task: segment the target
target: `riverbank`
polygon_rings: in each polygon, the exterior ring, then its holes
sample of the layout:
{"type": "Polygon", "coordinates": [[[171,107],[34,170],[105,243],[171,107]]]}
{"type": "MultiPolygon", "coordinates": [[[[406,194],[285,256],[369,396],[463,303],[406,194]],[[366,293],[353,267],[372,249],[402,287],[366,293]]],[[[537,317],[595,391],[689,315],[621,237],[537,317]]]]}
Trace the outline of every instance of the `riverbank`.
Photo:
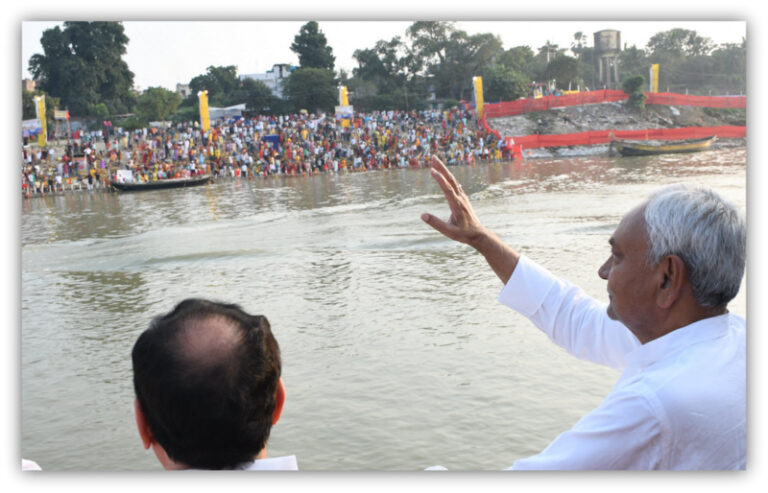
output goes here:
{"type": "MultiPolygon", "coordinates": [[[[241,171],[261,179],[267,176],[304,176],[329,172],[355,172],[402,167],[414,168],[429,166],[425,156],[436,152],[448,164],[479,164],[498,161],[508,157],[492,131],[476,129],[472,112],[455,108],[449,112],[428,112],[419,115],[399,112],[364,114],[358,115],[354,129],[340,132],[332,123],[318,124],[324,120],[262,117],[254,134],[254,121],[223,124],[206,144],[198,129],[183,128],[172,134],[125,134],[112,140],[110,150],[101,138],[91,140],[91,153],[102,163],[92,186],[82,171],[75,176],[59,169],[57,174],[52,165],[66,153],[66,141],[54,141],[48,147],[54,154],[31,179],[24,181],[23,196],[29,197],[96,189],[110,191],[108,177],[114,175],[116,169],[128,166],[144,179],[153,179],[153,173],[161,175],[160,164],[171,174],[177,165],[205,164],[218,171],[218,178],[238,178],[241,171]],[[270,144],[258,136],[270,128],[270,144]]],[[[598,104],[564,107],[516,116],[489,119],[488,124],[501,138],[543,135],[557,135],[606,130],[637,130],[693,127],[746,126],[746,109],[720,109],[680,106],[649,105],[642,111],[637,111],[624,102],[607,102],[598,104]]],[[[609,144],[523,149],[523,159],[570,157],[609,154],[609,144]]],[[[721,138],[712,149],[745,147],[746,139],[721,138]]]]}
{"type": "MultiPolygon", "coordinates": [[[[234,181],[252,181],[256,180],[265,181],[280,179],[294,179],[309,178],[326,174],[355,174],[403,169],[397,167],[387,168],[365,169],[346,168],[337,172],[331,171],[320,171],[292,174],[274,174],[252,173],[245,176],[236,173],[234,168],[219,174],[212,179],[210,183],[234,181]]],[[[119,191],[107,183],[103,172],[101,178],[89,187],[86,179],[69,179],[61,184],[61,188],[50,191],[41,192],[37,190],[28,188],[23,190],[22,194],[24,198],[29,198],[51,196],[60,196],[72,193],[98,192],[103,193],[118,193],[119,191]]],[[[493,164],[509,164],[512,160],[478,160],[471,166],[479,166],[493,164]]],[[[428,166],[425,161],[423,166],[407,167],[404,169],[413,169],[424,168],[428,166]]],[[[109,174],[114,173],[115,169],[109,169],[109,174]]]]}
{"type": "MultiPolygon", "coordinates": [[[[488,123],[491,128],[498,131],[502,138],[539,134],[564,134],[600,130],[633,130],[663,128],[706,127],[729,125],[746,126],[746,109],[721,109],[679,106],[647,105],[644,111],[636,111],[624,102],[609,102],[599,104],[554,108],[546,111],[506,117],[489,119],[488,123]]],[[[523,154],[525,158],[538,158],[580,156],[607,154],[609,145],[593,145],[550,148],[526,149],[523,154]]],[[[715,144],[714,149],[746,146],[746,139],[721,139],[715,144]]]]}

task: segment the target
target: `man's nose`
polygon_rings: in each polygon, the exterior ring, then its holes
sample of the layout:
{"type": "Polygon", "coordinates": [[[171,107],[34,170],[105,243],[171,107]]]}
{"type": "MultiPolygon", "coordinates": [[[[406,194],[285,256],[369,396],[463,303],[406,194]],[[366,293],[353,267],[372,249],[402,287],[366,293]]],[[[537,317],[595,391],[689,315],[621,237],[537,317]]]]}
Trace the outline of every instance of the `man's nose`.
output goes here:
{"type": "Polygon", "coordinates": [[[598,274],[601,279],[607,280],[610,272],[611,265],[611,261],[610,256],[598,270],[598,274]]]}

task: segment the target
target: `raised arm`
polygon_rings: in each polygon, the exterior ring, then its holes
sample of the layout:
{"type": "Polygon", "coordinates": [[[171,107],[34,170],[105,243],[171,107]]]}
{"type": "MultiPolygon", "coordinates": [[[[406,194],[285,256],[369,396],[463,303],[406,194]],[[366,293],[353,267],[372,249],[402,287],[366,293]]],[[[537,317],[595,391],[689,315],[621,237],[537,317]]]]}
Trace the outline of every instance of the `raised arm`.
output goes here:
{"type": "Polygon", "coordinates": [[[514,271],[520,255],[508,245],[503,242],[496,234],[484,227],[476,216],[468,197],[454,176],[434,154],[431,158],[431,174],[443,191],[451,211],[451,215],[448,221],[444,221],[429,213],[422,214],[422,220],[450,239],[469,245],[481,253],[501,281],[506,284],[514,271]]]}

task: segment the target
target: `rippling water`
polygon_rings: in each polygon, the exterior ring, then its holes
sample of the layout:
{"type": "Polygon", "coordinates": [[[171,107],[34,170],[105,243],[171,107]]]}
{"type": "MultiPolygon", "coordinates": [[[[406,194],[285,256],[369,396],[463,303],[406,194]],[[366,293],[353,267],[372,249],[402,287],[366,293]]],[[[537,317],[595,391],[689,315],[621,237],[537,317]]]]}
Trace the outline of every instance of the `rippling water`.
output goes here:
{"type": "MultiPolygon", "coordinates": [[[[152,316],[166,312],[184,297],[197,296],[239,303],[248,311],[267,315],[281,346],[288,399],[281,420],[271,433],[268,455],[297,454],[301,470],[419,470],[438,463],[452,469],[499,469],[538,451],[602,400],[618,377],[614,371],[570,358],[520,316],[495,302],[501,284],[481,257],[469,248],[446,240],[418,219],[422,211],[448,215],[442,194],[426,170],[399,169],[355,174],[222,182],[202,188],[127,194],[80,193],[22,201],[22,348],[21,453],[48,470],[159,470],[154,454],[143,450],[134,425],[130,349],[152,316]]],[[[699,181],[715,188],[742,208],[746,205],[746,149],[730,149],[690,155],[643,158],[586,157],[454,168],[483,222],[520,251],[605,301],[605,286],[595,272],[608,254],[607,240],[623,214],[659,186],[678,181],[699,181]]],[[[745,283],[730,309],[746,316],[745,283]]]]}

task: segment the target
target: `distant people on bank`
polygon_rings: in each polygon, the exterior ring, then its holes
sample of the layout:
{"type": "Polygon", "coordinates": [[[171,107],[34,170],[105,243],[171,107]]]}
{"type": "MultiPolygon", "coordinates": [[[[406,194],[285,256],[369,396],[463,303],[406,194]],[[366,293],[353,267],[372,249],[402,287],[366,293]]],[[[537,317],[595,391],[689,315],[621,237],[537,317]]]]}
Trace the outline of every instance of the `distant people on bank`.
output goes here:
{"type": "Polygon", "coordinates": [[[297,470],[296,456],[272,458],[267,456],[267,443],[272,428],[280,418],[286,395],[281,375],[281,358],[278,344],[265,317],[246,313],[237,305],[198,299],[187,299],[178,304],[171,312],[153,319],[148,329],[140,335],[133,348],[132,354],[136,420],[140,437],[145,449],[151,448],[164,469],[247,470],[297,470]]]}
{"type": "Polygon", "coordinates": [[[118,169],[131,170],[138,179],[149,181],[175,177],[185,173],[209,173],[216,177],[227,176],[248,179],[276,176],[303,176],[322,173],[356,172],[382,169],[428,167],[431,153],[442,155],[448,165],[472,165],[482,161],[500,161],[504,156],[504,140],[477,121],[472,111],[463,106],[447,110],[397,111],[378,111],[357,114],[348,122],[337,121],[334,116],[300,114],[275,116],[259,115],[255,117],[215,121],[206,133],[194,122],[178,123],[166,128],[145,128],[132,131],[110,128],[104,131],[74,132],[74,140],[64,148],[61,156],[44,149],[35,152],[27,145],[22,150],[23,188],[31,193],[35,187],[25,186],[30,180],[61,176],[64,188],[93,170],[104,170],[105,187],[118,169]],[[104,149],[96,149],[95,142],[104,139],[104,149]]]}
{"type": "Polygon", "coordinates": [[[480,223],[463,188],[439,160],[433,157],[431,172],[446,197],[452,215],[447,222],[425,213],[421,219],[448,238],[470,245],[483,255],[504,286],[498,300],[527,317],[552,340],[574,356],[612,367],[623,373],[606,399],[537,455],[515,461],[510,469],[589,470],[629,469],[744,470],[746,462],[746,412],[745,319],[727,311],[727,305],[738,293],[745,269],[746,227],[742,213],[711,190],[687,186],[673,186],[661,189],[624,216],[609,241],[611,254],[597,272],[607,283],[609,303],[606,308],[572,284],[559,279],[500,240],[480,223]]]}

